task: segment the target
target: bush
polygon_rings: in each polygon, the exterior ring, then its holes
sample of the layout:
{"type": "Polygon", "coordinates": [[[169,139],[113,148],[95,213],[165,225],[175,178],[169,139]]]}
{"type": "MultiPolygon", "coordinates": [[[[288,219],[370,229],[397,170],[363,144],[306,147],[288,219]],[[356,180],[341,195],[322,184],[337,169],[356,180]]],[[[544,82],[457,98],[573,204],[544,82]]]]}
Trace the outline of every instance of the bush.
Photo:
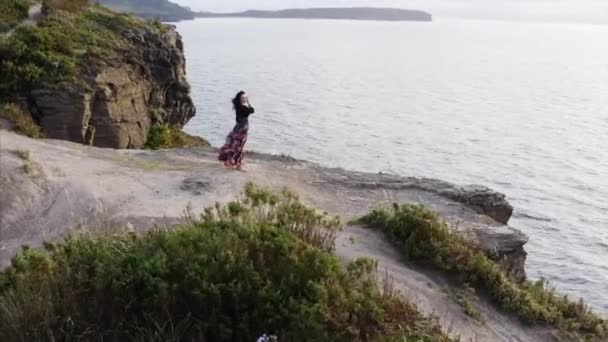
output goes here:
{"type": "Polygon", "coordinates": [[[203,139],[199,137],[189,135],[181,130],[174,127],[171,127],[165,124],[156,124],[150,128],[145,146],[146,149],[158,150],[159,149],[166,149],[188,147],[193,147],[208,146],[209,144],[203,139]]]}
{"type": "Polygon", "coordinates": [[[0,108],[0,117],[4,118],[11,122],[14,126],[14,130],[18,133],[34,138],[43,138],[44,136],[41,130],[40,126],[37,125],[29,114],[25,112],[22,108],[15,104],[6,104],[0,108]]]}
{"type": "Polygon", "coordinates": [[[507,311],[515,313],[526,324],[550,324],[568,333],[587,338],[608,337],[608,322],[590,311],[582,302],[575,302],[564,296],[560,296],[546,286],[544,281],[533,283],[527,282],[520,284],[513,281],[501,267],[481,252],[472,248],[459,236],[451,232],[444,221],[432,212],[419,205],[394,205],[392,209],[378,209],[363,217],[359,221],[384,232],[399,246],[405,257],[409,260],[427,265],[431,265],[444,272],[463,277],[465,282],[470,282],[487,292],[494,302],[507,311]]]}
{"type": "Polygon", "coordinates": [[[377,286],[374,262],[365,259],[357,260],[344,269],[331,251],[339,221],[320,214],[304,205],[292,193],[273,194],[249,184],[242,200],[208,209],[201,217],[187,216],[182,226],[173,230],[158,230],[144,234],[88,235],[68,238],[65,242],[46,245],[45,251],[27,249],[13,260],[11,267],[0,275],[0,341],[66,340],[251,341],[263,333],[276,333],[281,341],[448,341],[434,321],[420,315],[413,306],[403,301],[388,288],[383,291],[377,286]]]}
{"type": "MultiPolygon", "coordinates": [[[[37,88],[57,86],[65,83],[82,86],[82,76],[94,74],[97,67],[110,62],[122,60],[133,43],[129,41],[127,33],[135,29],[158,31],[157,26],[125,14],[117,14],[99,6],[88,5],[86,0],[66,0],[58,2],[55,9],[49,11],[37,25],[18,27],[11,36],[0,41],[0,99],[8,99],[16,93],[25,92],[37,88]]],[[[1,0],[22,2],[17,0],[1,0]]]]}
{"type": "Polygon", "coordinates": [[[23,0],[0,0],[0,32],[5,32],[11,29],[28,16],[28,10],[30,5],[29,1],[23,0]]]}

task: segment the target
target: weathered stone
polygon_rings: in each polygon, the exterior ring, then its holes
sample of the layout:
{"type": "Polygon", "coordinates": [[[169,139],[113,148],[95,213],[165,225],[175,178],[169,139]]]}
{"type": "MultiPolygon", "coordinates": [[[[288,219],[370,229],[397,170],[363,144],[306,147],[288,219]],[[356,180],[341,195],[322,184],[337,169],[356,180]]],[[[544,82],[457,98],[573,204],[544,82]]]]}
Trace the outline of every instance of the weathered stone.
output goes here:
{"type": "Polygon", "coordinates": [[[331,184],[357,189],[377,189],[398,191],[416,190],[422,193],[433,194],[463,205],[467,207],[471,213],[467,214],[461,211],[457,212],[451,212],[446,208],[435,207],[447,221],[451,229],[457,232],[474,247],[482,251],[490,258],[501,263],[513,279],[520,281],[526,278],[525,267],[526,253],[523,246],[528,242],[528,237],[520,231],[507,225],[514,209],[506,200],[505,195],[494,191],[486,187],[477,185],[461,186],[435,179],[426,178],[404,177],[382,173],[378,174],[355,172],[338,169],[330,169],[318,168],[317,172],[321,175],[320,183],[331,184]],[[467,216],[466,221],[461,218],[467,216]]]}
{"type": "Polygon", "coordinates": [[[38,89],[26,94],[28,107],[34,118],[38,120],[47,137],[73,141],[101,147],[120,148],[143,148],[150,128],[155,123],[164,123],[181,128],[195,115],[195,109],[189,94],[190,88],[185,76],[185,60],[181,38],[174,27],[170,27],[163,33],[145,29],[124,33],[133,46],[120,62],[102,63],[88,70],[89,75],[83,75],[84,87],[73,85],[62,86],[51,89],[38,89]]]}
{"type": "Polygon", "coordinates": [[[350,186],[366,188],[376,188],[380,187],[390,189],[419,189],[440,195],[464,204],[479,213],[490,217],[496,221],[502,223],[507,224],[513,212],[513,208],[506,199],[504,194],[496,192],[484,186],[476,185],[460,186],[447,182],[435,179],[410,177],[402,177],[383,173],[375,174],[355,172],[349,172],[348,175],[341,175],[343,170],[338,169],[334,169],[332,174],[327,176],[334,178],[336,182],[343,183],[350,186]]]}
{"type": "Polygon", "coordinates": [[[470,186],[460,187],[452,198],[460,202],[468,205],[477,211],[491,217],[497,221],[506,224],[509,220],[513,212],[513,208],[506,200],[504,194],[496,192],[486,187],[477,185],[468,185],[470,186]]]}
{"type": "Polygon", "coordinates": [[[524,245],[529,241],[528,237],[520,231],[506,225],[500,225],[477,223],[469,221],[465,223],[459,222],[456,224],[451,224],[452,229],[460,231],[462,236],[473,246],[484,252],[489,258],[500,263],[513,279],[517,281],[522,281],[526,279],[525,264],[527,253],[524,249],[524,245]]]}
{"type": "Polygon", "coordinates": [[[34,118],[38,120],[41,126],[49,138],[51,138],[81,142],[87,131],[91,117],[91,94],[84,93],[73,89],[65,89],[61,90],[35,90],[30,95],[30,100],[28,104],[34,118]]]}

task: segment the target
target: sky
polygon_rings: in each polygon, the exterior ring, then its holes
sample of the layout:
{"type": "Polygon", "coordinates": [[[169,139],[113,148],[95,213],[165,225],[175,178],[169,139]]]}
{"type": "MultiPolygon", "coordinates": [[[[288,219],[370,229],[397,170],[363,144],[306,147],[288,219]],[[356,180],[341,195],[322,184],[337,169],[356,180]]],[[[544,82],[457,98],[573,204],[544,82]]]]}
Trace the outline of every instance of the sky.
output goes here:
{"type": "Polygon", "coordinates": [[[358,6],[391,7],[426,10],[431,13],[437,18],[460,18],[485,19],[552,21],[581,22],[599,24],[608,24],[608,0],[171,0],[196,10],[221,12],[240,11],[250,9],[273,9],[319,7],[339,7],[358,6]]]}

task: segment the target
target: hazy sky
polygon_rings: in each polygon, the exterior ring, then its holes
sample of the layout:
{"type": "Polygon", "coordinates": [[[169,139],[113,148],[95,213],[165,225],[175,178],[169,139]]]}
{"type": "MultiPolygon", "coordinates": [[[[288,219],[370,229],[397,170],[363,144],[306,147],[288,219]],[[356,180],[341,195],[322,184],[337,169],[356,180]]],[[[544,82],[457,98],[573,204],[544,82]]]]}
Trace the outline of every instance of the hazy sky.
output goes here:
{"type": "Polygon", "coordinates": [[[239,11],[249,9],[272,9],[318,7],[372,6],[377,7],[394,7],[426,10],[438,17],[462,17],[484,19],[532,20],[555,21],[575,21],[593,23],[608,24],[608,0],[170,0],[190,7],[196,10],[217,11],[221,12],[230,11],[239,11]]]}

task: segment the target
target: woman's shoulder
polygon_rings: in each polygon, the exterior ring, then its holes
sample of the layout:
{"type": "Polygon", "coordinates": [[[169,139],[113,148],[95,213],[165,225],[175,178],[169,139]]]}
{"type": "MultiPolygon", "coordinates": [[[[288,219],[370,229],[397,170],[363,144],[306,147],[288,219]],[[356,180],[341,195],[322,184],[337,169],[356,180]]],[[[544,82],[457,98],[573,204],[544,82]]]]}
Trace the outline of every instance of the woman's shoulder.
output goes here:
{"type": "Polygon", "coordinates": [[[237,113],[253,113],[254,111],[253,107],[243,105],[239,105],[236,109],[237,113]]]}

